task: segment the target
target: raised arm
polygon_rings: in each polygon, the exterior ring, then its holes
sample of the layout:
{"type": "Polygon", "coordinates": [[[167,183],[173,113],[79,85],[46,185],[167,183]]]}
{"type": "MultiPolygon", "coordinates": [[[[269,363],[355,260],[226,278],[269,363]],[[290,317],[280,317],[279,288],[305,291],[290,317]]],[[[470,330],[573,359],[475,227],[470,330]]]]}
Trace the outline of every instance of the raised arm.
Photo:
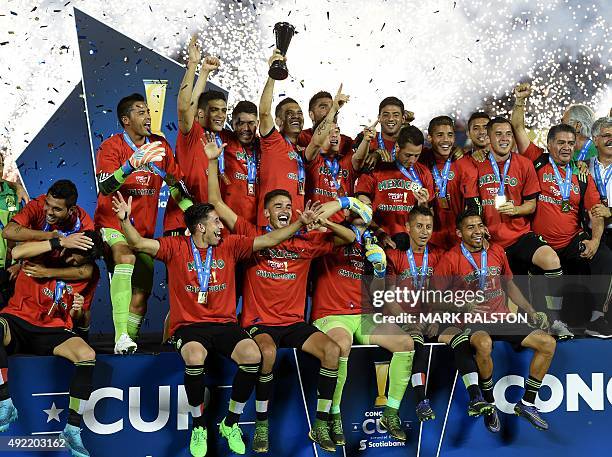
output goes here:
{"type": "Polygon", "coordinates": [[[370,126],[365,126],[363,133],[363,138],[356,151],[353,155],[351,159],[352,164],[354,171],[359,171],[363,166],[365,158],[369,151],[369,146],[371,141],[376,135],[376,127],[379,121],[377,118],[376,121],[370,126]]]}
{"type": "Polygon", "coordinates": [[[219,148],[216,143],[215,135],[211,133],[206,133],[206,143],[202,137],[201,141],[206,155],[209,161],[208,166],[208,201],[214,206],[216,211],[220,218],[230,231],[233,231],[238,217],[236,213],[228,206],[224,202],[221,195],[218,177],[218,158],[226,145],[224,144],[219,148]]]}
{"type": "MultiPolygon", "coordinates": [[[[269,77],[268,77],[261,96],[259,106],[259,117],[260,123],[259,127],[260,135],[266,136],[271,132],[274,127],[274,117],[272,113],[272,104],[275,80],[269,77]]],[[[274,49],[274,54],[267,60],[270,67],[275,60],[286,60],[286,58],[282,55],[278,49],[274,49]]]]}
{"type": "Polygon", "coordinates": [[[199,98],[204,91],[209,74],[213,71],[219,68],[220,63],[218,57],[206,56],[202,62],[199,76],[194,86],[195,75],[197,66],[201,59],[201,52],[196,41],[196,35],[192,36],[188,49],[188,61],[185,74],[180,87],[177,105],[179,128],[182,133],[186,134],[190,131],[197,113],[199,98]]]}
{"type": "Polygon", "coordinates": [[[308,163],[314,159],[329,136],[331,132],[335,117],[341,107],[349,100],[349,96],[342,93],[342,89],[343,85],[341,84],[333,101],[332,106],[328,114],[319,124],[315,130],[311,139],[305,151],[305,158],[308,163]]]}
{"type": "Polygon", "coordinates": [[[130,220],[132,196],[128,199],[127,203],[120,192],[118,192],[112,197],[113,209],[120,221],[122,231],[125,236],[129,246],[136,251],[145,253],[151,256],[155,256],[160,248],[160,244],[158,240],[146,238],[141,236],[132,224],[130,220]]]}
{"type": "Polygon", "coordinates": [[[516,86],[514,90],[515,100],[514,106],[512,110],[511,121],[518,150],[521,154],[528,148],[530,141],[525,126],[524,118],[525,112],[525,105],[527,100],[531,93],[531,87],[529,83],[523,83],[516,86]]]}

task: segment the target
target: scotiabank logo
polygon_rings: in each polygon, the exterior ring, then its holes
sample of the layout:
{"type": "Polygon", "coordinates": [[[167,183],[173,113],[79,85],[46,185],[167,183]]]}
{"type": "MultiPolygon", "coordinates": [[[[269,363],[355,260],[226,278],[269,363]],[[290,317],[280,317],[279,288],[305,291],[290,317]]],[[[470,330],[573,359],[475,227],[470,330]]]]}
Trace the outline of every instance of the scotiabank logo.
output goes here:
{"type": "Polygon", "coordinates": [[[124,429],[124,411],[128,411],[128,420],[132,427],[140,432],[149,433],[156,432],[167,426],[175,427],[176,430],[187,430],[189,415],[192,409],[189,405],[183,385],[175,386],[164,385],[158,387],[158,403],[159,407],[157,417],[152,420],[143,420],[141,413],[141,404],[145,403],[150,404],[155,400],[148,393],[145,399],[141,397],[141,387],[130,387],[126,390],[113,387],[106,387],[95,390],[92,394],[88,403],[88,407],[83,416],[85,424],[92,432],[101,435],[108,435],[120,432],[124,429]],[[103,421],[96,416],[96,409],[100,410],[105,402],[110,402],[112,410],[116,415],[116,419],[103,421]],[[175,415],[171,415],[171,403],[177,406],[175,415]],[[123,404],[123,408],[119,407],[118,403],[123,404]]]}
{"type": "MultiPolygon", "coordinates": [[[[591,373],[591,379],[585,379],[578,374],[568,373],[563,381],[556,376],[548,374],[544,377],[536,405],[541,412],[548,413],[563,407],[569,412],[576,412],[587,407],[594,411],[603,411],[607,403],[612,405],[612,378],[606,379],[605,373],[591,373]]],[[[501,378],[494,387],[494,395],[497,407],[504,413],[513,414],[514,403],[508,403],[506,395],[506,391],[513,386],[524,387],[524,378],[516,375],[509,375],[501,378]]]]}

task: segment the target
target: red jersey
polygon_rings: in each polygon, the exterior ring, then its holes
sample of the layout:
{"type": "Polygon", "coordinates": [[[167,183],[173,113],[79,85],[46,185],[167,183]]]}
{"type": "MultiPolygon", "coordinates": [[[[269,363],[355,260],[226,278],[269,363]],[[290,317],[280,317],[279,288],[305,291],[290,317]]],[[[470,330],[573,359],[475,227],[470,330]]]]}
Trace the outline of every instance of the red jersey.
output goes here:
{"type": "MultiPolygon", "coordinates": [[[[495,174],[488,155],[483,162],[473,161],[478,171],[478,186],[483,209],[483,221],[489,230],[492,242],[499,244],[505,248],[512,245],[522,236],[531,231],[530,216],[510,216],[501,214],[495,207],[495,198],[498,193],[500,184],[495,174]]],[[[516,206],[521,206],[527,199],[536,198],[541,189],[532,161],[516,153],[510,153],[510,165],[505,180],[505,195],[508,202],[512,202],[516,206]]],[[[505,161],[497,162],[500,176],[504,174],[505,161]]]]}
{"type": "MultiPolygon", "coordinates": [[[[163,184],[163,179],[143,165],[129,175],[118,190],[126,200],[132,196],[132,215],[135,227],[142,236],[151,238],[154,234],[157,216],[159,195],[160,190],[163,184]]],[[[103,142],[98,149],[96,161],[96,175],[103,174],[112,174],[128,160],[134,152],[120,133],[112,136],[103,142]]],[[[121,231],[120,224],[112,208],[112,195],[104,195],[99,192],[94,219],[96,228],[111,228],[121,231]]],[[[151,135],[149,139],[151,142],[160,141],[165,149],[165,156],[162,161],[155,163],[157,167],[172,175],[178,180],[184,178],[175,161],[174,156],[169,144],[163,137],[156,135],[151,135]]]]}
{"type": "MultiPolygon", "coordinates": [[[[580,196],[580,189],[577,174],[572,174],[572,184],[570,194],[570,211],[566,212],[561,211],[562,199],[552,165],[548,161],[536,172],[541,189],[532,225],[534,232],[542,236],[553,249],[560,249],[566,247],[575,236],[582,231],[579,212],[580,196]]],[[[586,192],[584,196],[584,206],[587,211],[600,202],[600,197],[593,180],[589,174],[588,178],[586,192]]],[[[541,149],[531,143],[523,155],[534,161],[539,158],[541,149]]],[[[566,175],[564,166],[558,166],[559,174],[563,180],[566,175]]]]}
{"type": "Polygon", "coordinates": [[[72,319],[69,313],[74,300],[74,294],[78,293],[84,297],[83,311],[89,310],[99,278],[99,272],[98,267],[94,265],[94,270],[92,278],[88,280],[66,282],[61,298],[61,302],[49,316],[49,312],[53,305],[55,288],[57,281],[49,278],[39,279],[27,276],[21,268],[19,272],[15,284],[15,292],[2,312],[16,316],[35,326],[49,328],[55,327],[73,329],[72,319]]]}
{"type": "MultiPolygon", "coordinates": [[[[212,259],[207,298],[207,303],[198,303],[199,283],[192,250],[190,238],[186,236],[168,237],[159,238],[160,247],[155,257],[166,264],[168,272],[168,291],[170,306],[170,335],[174,334],[177,328],[181,326],[201,322],[214,322],[221,323],[236,322],[236,300],[235,273],[236,263],[251,256],[254,238],[232,235],[223,238],[220,244],[212,248],[212,259]]],[[[198,248],[203,264],[206,260],[207,249],[203,248],[198,248]]]]}
{"type": "Polygon", "coordinates": [[[331,315],[345,315],[360,314],[362,310],[362,303],[364,267],[366,260],[362,246],[358,241],[349,245],[336,247],[331,253],[324,256],[316,261],[314,271],[315,284],[313,288],[314,292],[312,299],[311,321],[331,315]]]}
{"type": "MultiPolygon", "coordinates": [[[[352,138],[346,135],[342,134],[340,136],[340,140],[339,155],[344,155],[352,151],[353,146],[353,142],[352,138]]],[[[298,146],[305,148],[307,147],[314,133],[313,128],[308,128],[310,129],[303,130],[298,137],[298,141],[297,142],[298,146]]]]}
{"type": "MultiPolygon", "coordinates": [[[[478,197],[478,192],[476,176],[476,169],[469,157],[463,157],[458,160],[452,160],[449,171],[446,192],[448,205],[441,205],[439,197],[440,190],[434,178],[435,191],[436,197],[432,202],[434,217],[434,230],[430,242],[432,246],[442,249],[447,250],[454,246],[458,241],[455,228],[455,222],[457,215],[465,209],[467,199],[478,197]]],[[[435,156],[432,150],[428,149],[421,154],[420,161],[427,166],[434,176],[433,167],[435,166],[441,177],[447,160],[435,156]]]]}
{"type": "MultiPolygon", "coordinates": [[[[393,157],[394,157],[396,146],[397,145],[396,140],[390,139],[386,139],[382,137],[383,142],[385,146],[385,150],[387,151],[387,155],[382,155],[380,160],[376,168],[380,168],[381,164],[394,161],[393,157]]],[[[379,145],[378,140],[380,132],[370,141],[368,153],[372,152],[379,149],[379,145]]],[[[360,145],[356,145],[357,148],[360,145]]]]}
{"type": "MultiPolygon", "coordinates": [[[[306,302],[306,288],[309,270],[312,259],[329,253],[334,249],[333,234],[314,231],[296,236],[274,247],[257,252],[246,266],[243,294],[243,307],[240,324],[244,327],[255,325],[285,326],[303,321],[306,302]]],[[[265,233],[265,228],[248,223],[244,218],[239,217],[234,228],[235,233],[254,237],[265,233]]]]}
{"type": "MultiPolygon", "coordinates": [[[[363,192],[370,196],[373,205],[374,219],[385,232],[389,235],[405,231],[405,225],[408,221],[408,214],[417,202],[411,189],[412,180],[404,175],[397,167],[395,163],[384,163],[370,174],[363,174],[359,177],[355,186],[355,192],[363,192]]],[[[423,186],[429,191],[430,201],[435,197],[433,182],[433,178],[430,171],[421,163],[416,163],[413,167],[423,186]]]]}
{"type": "MultiPolygon", "coordinates": [[[[502,287],[502,280],[507,281],[513,278],[504,249],[499,244],[490,244],[487,254],[487,278],[484,292],[485,302],[478,306],[488,306],[488,313],[502,313],[509,312],[506,301],[505,293],[502,287]]],[[[479,290],[479,278],[474,268],[462,252],[460,243],[450,250],[446,252],[436,267],[435,275],[441,280],[437,285],[454,291],[479,290]]],[[[473,258],[479,269],[482,265],[481,251],[472,253],[473,258]]]]}
{"type": "MultiPolygon", "coordinates": [[[[355,178],[355,174],[351,161],[352,155],[352,151],[344,156],[334,158],[338,168],[335,181],[330,168],[327,164],[325,155],[317,154],[313,160],[307,163],[306,168],[306,200],[317,201],[323,203],[336,200],[337,196],[349,196],[353,194],[353,185],[355,178]],[[339,191],[336,185],[336,181],[339,186],[339,191]]],[[[341,223],[345,219],[343,211],[339,211],[330,218],[331,222],[341,223]]],[[[333,168],[334,161],[327,160],[333,168]]]]}
{"type": "Polygon", "coordinates": [[[227,184],[221,178],[219,179],[222,197],[225,204],[231,208],[235,213],[243,217],[248,221],[255,224],[257,220],[257,196],[259,192],[258,177],[256,175],[256,181],[253,187],[254,194],[249,195],[248,188],[248,165],[249,161],[253,160],[259,173],[258,161],[260,153],[258,144],[254,147],[246,148],[239,141],[234,133],[230,131],[231,135],[227,142],[224,153],[225,161],[225,174],[231,183],[227,184]]]}
{"type": "Polygon", "coordinates": [[[266,226],[267,222],[263,212],[265,195],[269,192],[276,189],[283,189],[291,193],[294,221],[297,216],[297,210],[303,211],[305,202],[304,195],[299,193],[298,178],[298,159],[302,158],[305,172],[306,163],[303,159],[303,149],[288,142],[274,127],[267,136],[261,137],[260,142],[261,149],[260,166],[260,183],[257,216],[257,226],[266,226]]]}

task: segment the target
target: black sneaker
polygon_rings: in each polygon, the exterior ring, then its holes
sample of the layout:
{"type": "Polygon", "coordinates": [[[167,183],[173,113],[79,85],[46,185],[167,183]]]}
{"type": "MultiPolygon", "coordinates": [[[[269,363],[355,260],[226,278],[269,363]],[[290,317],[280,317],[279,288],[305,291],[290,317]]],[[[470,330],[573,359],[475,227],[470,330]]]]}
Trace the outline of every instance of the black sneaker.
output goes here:
{"type": "Polygon", "coordinates": [[[605,339],[612,338],[612,330],[607,320],[603,317],[599,317],[594,321],[589,322],[586,329],[584,333],[590,336],[605,339]]]}
{"type": "Polygon", "coordinates": [[[496,407],[492,413],[483,415],[483,417],[485,426],[490,432],[494,433],[498,433],[501,429],[501,424],[499,418],[496,407]]]}
{"type": "Polygon", "coordinates": [[[494,412],[495,406],[486,402],[482,397],[477,397],[469,401],[468,410],[468,415],[471,417],[479,417],[484,414],[490,414],[494,412]]]}

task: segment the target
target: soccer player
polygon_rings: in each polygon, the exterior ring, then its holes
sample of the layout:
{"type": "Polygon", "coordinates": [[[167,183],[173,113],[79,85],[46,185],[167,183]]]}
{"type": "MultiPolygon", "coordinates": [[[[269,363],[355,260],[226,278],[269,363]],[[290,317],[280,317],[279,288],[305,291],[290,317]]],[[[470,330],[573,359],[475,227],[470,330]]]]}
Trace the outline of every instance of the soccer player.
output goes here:
{"type": "MultiPolygon", "coordinates": [[[[511,122],[502,117],[495,117],[486,125],[491,148],[482,161],[474,160],[478,173],[478,185],[482,206],[483,220],[491,236],[491,241],[504,248],[512,271],[516,274],[534,273],[543,271],[544,281],[534,280],[534,285],[542,283],[542,287],[534,287],[545,296],[547,309],[556,310],[561,308],[562,297],[560,285],[562,278],[562,271],[559,258],[553,248],[549,246],[543,238],[531,229],[531,216],[536,210],[536,204],[540,186],[532,161],[527,158],[512,151],[514,144],[514,137],[511,122]]],[[[561,339],[573,336],[564,323],[558,319],[552,319],[551,331],[561,339]]],[[[557,317],[553,311],[550,317],[557,317]]]]}
{"type": "MultiPolygon", "coordinates": [[[[524,297],[512,280],[512,274],[503,247],[491,242],[485,250],[484,243],[485,226],[480,215],[472,210],[466,210],[457,217],[457,234],[462,243],[447,252],[436,268],[436,274],[452,282],[452,290],[482,290],[484,299],[468,305],[464,309],[466,313],[474,312],[487,314],[496,313],[509,313],[504,289],[511,300],[521,309],[528,313],[530,319],[539,325],[544,325],[544,320],[524,297]]],[[[556,344],[554,338],[540,329],[534,330],[524,324],[514,324],[511,329],[485,325],[470,325],[472,332],[468,340],[474,349],[480,377],[479,382],[485,399],[489,404],[494,404],[492,376],[493,372],[493,362],[491,358],[492,343],[490,335],[501,335],[497,338],[534,350],[534,354],[530,367],[530,373],[522,400],[513,408],[516,414],[527,419],[538,429],[548,429],[548,424],[541,417],[534,403],[543,379],[553,358],[556,344]]],[[[500,424],[495,408],[484,415],[485,426],[492,432],[499,432],[500,424]]]]}
{"type": "MultiPolygon", "coordinates": [[[[329,92],[323,91],[319,91],[310,98],[309,105],[309,116],[312,122],[312,127],[308,129],[302,130],[298,138],[298,145],[302,147],[306,148],[310,142],[315,130],[322,120],[326,118],[333,105],[333,97],[329,92]]],[[[339,156],[343,156],[351,152],[353,145],[353,140],[348,136],[343,134],[339,134],[337,148],[339,156]]],[[[337,125],[337,113],[333,120],[337,125]]]]}
{"type": "MultiPolygon", "coordinates": [[[[299,233],[276,249],[263,251],[255,256],[246,266],[245,282],[243,292],[244,299],[241,323],[258,344],[262,353],[262,367],[256,390],[256,405],[257,419],[253,447],[256,452],[266,452],[268,448],[268,402],[271,395],[272,372],[278,347],[298,348],[317,357],[321,362],[318,385],[318,398],[316,420],[308,436],[328,452],[336,449],[330,437],[328,419],[338,374],[339,346],[326,335],[304,321],[304,306],[306,302],[306,283],[312,259],[329,253],[338,245],[345,245],[354,242],[355,234],[348,228],[325,220],[344,206],[360,213],[368,223],[371,219],[371,211],[366,205],[354,198],[342,197],[342,202],[327,202],[322,207],[325,212],[321,217],[330,232],[325,234],[315,230],[305,234],[299,233]]],[[[219,153],[217,146],[210,137],[204,149],[209,158],[209,196],[224,223],[233,233],[252,236],[267,232],[273,233],[289,224],[293,210],[290,192],[280,189],[269,192],[264,199],[267,226],[258,228],[236,215],[222,200],[215,179],[217,175],[215,160],[219,153]]]]}
{"type": "Polygon", "coordinates": [[[612,331],[607,324],[605,317],[611,297],[609,283],[612,265],[612,253],[605,243],[600,244],[604,229],[604,215],[593,210],[601,203],[599,194],[591,176],[572,171],[571,162],[576,137],[573,127],[561,123],[550,128],[547,137],[548,154],[542,154],[537,146],[530,144],[523,155],[534,162],[541,189],[532,225],[533,230],[542,236],[547,243],[556,251],[564,271],[568,274],[583,274],[587,271],[601,281],[594,289],[598,296],[587,329],[593,336],[612,337],[612,331]]]}
{"type": "MultiPolygon", "coordinates": [[[[236,298],[234,270],[237,262],[251,257],[253,253],[272,247],[287,239],[304,226],[315,221],[319,215],[307,208],[297,221],[281,229],[256,236],[247,237],[230,235],[222,238],[223,225],[214,206],[207,203],[196,203],[185,211],[185,223],[192,236],[168,236],[157,239],[143,238],[130,221],[132,197],[126,202],[121,194],[113,196],[113,208],[121,224],[121,228],[132,249],[137,252],[143,252],[167,264],[170,304],[169,332],[185,364],[185,389],[194,419],[190,444],[191,454],[195,457],[204,457],[207,451],[207,433],[204,413],[204,364],[208,353],[212,351],[231,359],[239,365],[233,381],[228,413],[219,426],[219,432],[227,440],[230,450],[238,454],[245,454],[245,448],[238,422],[247,401],[256,383],[261,359],[260,348],[236,322],[236,298]]],[[[214,136],[211,141],[216,145],[214,136]]]]}
{"type": "MultiPolygon", "coordinates": [[[[340,131],[334,120],[341,106],[348,101],[349,97],[343,94],[340,87],[326,117],[319,122],[304,152],[304,156],[306,163],[306,197],[310,201],[317,201],[321,202],[334,201],[341,196],[352,195],[356,171],[353,167],[352,160],[352,150],[341,156],[340,151],[341,144],[340,131]]],[[[340,211],[330,217],[331,222],[343,223],[345,217],[344,213],[340,211]]]]}
{"type": "MultiPolygon", "coordinates": [[[[340,446],[345,444],[340,408],[343,388],[346,381],[348,360],[353,340],[358,344],[375,344],[393,353],[389,370],[389,391],[387,404],[380,423],[395,439],[406,441],[406,433],[402,428],[398,411],[409,381],[413,355],[413,343],[411,337],[394,324],[375,324],[372,315],[373,309],[362,298],[363,291],[368,289],[367,276],[384,277],[386,262],[384,252],[373,240],[373,236],[366,223],[358,214],[348,213],[348,224],[355,233],[357,239],[351,245],[334,248],[333,252],[320,258],[316,263],[314,269],[314,292],[312,302],[311,318],[314,326],[326,334],[340,346],[340,355],[338,369],[338,381],[334,392],[330,413],[330,421],[331,437],[335,444],[340,446]]],[[[362,194],[355,197],[370,207],[372,203],[367,196],[362,194]]]]}
{"type": "Polygon", "coordinates": [[[595,182],[603,205],[596,205],[591,212],[597,216],[604,217],[606,227],[604,236],[607,247],[612,249],[612,224],[610,208],[612,204],[612,130],[612,117],[602,117],[595,122],[592,127],[593,138],[598,151],[598,156],[590,161],[589,171],[595,182]]]}
{"type": "Polygon", "coordinates": [[[370,174],[361,174],[355,186],[355,192],[366,194],[372,201],[374,213],[374,220],[388,236],[403,231],[408,218],[408,212],[416,205],[427,205],[434,197],[433,178],[430,171],[422,164],[418,162],[424,142],[423,134],[417,127],[409,126],[402,128],[397,139],[398,150],[395,162],[382,164],[370,174]]]}
{"type": "Polygon", "coordinates": [[[470,150],[466,152],[471,156],[476,152],[481,152],[485,153],[489,145],[489,141],[486,127],[490,119],[489,114],[482,112],[473,112],[468,121],[468,135],[470,142],[470,150]]]}
{"type": "Polygon", "coordinates": [[[432,148],[425,150],[418,160],[430,170],[435,182],[436,193],[432,203],[434,218],[434,231],[430,242],[432,246],[446,250],[454,246],[457,242],[454,226],[454,221],[457,215],[467,207],[479,208],[476,170],[469,157],[462,157],[457,160],[453,152],[455,148],[455,128],[454,121],[449,116],[438,116],[431,120],[428,127],[428,139],[432,148]]]}
{"type": "Polygon", "coordinates": [[[133,197],[134,220],[137,228],[143,236],[153,236],[157,216],[159,193],[164,180],[169,184],[172,198],[189,203],[186,189],[180,181],[182,174],[175,162],[171,148],[165,138],[151,133],[151,119],[148,107],[143,96],[139,94],[132,94],[120,100],[117,107],[117,117],[124,131],[108,138],[99,147],[96,159],[96,173],[100,192],[94,217],[95,227],[100,229],[105,243],[109,246],[111,254],[107,260],[108,270],[113,272],[110,284],[110,290],[115,331],[115,354],[132,354],[137,348],[135,341],[145,314],[153,280],[153,259],[143,253],[134,253],[127,243],[112,209],[111,194],[120,189],[126,194],[133,197]]]}
{"type": "Polygon", "coordinates": [[[13,249],[13,258],[20,259],[47,256],[52,252],[59,252],[68,266],[61,276],[49,278],[37,278],[22,269],[17,276],[15,292],[8,305],[0,314],[0,396],[0,432],[7,431],[11,422],[17,421],[18,413],[9,395],[8,356],[16,353],[42,355],[56,355],[74,363],[75,369],[69,391],[70,396],[68,421],[60,436],[65,441],[73,456],[86,457],[90,455],[82,443],[80,426],[83,414],[86,410],[89,397],[93,389],[92,382],[96,354],[92,348],[73,331],[73,321],[81,320],[84,313],[89,309],[99,276],[94,260],[100,255],[102,243],[99,234],[94,231],[86,231],[48,240],[22,243],[13,249]],[[83,279],[71,280],[71,276],[81,275],[83,279]]]}
{"type": "MultiPolygon", "coordinates": [[[[184,174],[184,181],[195,202],[207,202],[207,177],[205,172],[208,164],[205,156],[202,152],[200,140],[205,130],[214,132],[222,142],[228,143],[228,131],[223,130],[227,109],[225,96],[222,92],[211,90],[204,92],[209,74],[218,69],[220,65],[219,59],[213,56],[207,56],[202,59],[201,52],[196,41],[196,36],[193,36],[188,46],[188,60],[184,77],[181,83],[177,101],[178,121],[178,132],[175,151],[175,159],[184,174]],[[201,63],[199,78],[195,81],[196,67],[201,63]]],[[[163,228],[165,235],[182,235],[185,231],[183,213],[188,203],[183,203],[181,208],[174,198],[169,198],[164,215],[163,228]]]]}
{"type": "MultiPolygon", "coordinates": [[[[264,215],[264,200],[268,192],[277,189],[284,189],[289,192],[294,209],[298,211],[303,210],[304,206],[306,187],[306,166],[303,154],[303,148],[298,145],[298,138],[302,130],[304,122],[303,113],[299,105],[294,99],[287,97],[280,101],[276,106],[273,118],[272,109],[272,104],[275,82],[272,78],[268,77],[261,96],[259,107],[260,124],[259,128],[261,152],[260,165],[260,184],[258,201],[257,226],[266,226],[267,222],[264,215]]],[[[287,59],[276,50],[267,62],[271,66],[274,61],[287,59]]]]}
{"type": "MultiPolygon", "coordinates": [[[[433,274],[438,263],[444,254],[444,251],[428,243],[432,237],[434,224],[434,217],[431,209],[416,205],[409,213],[405,231],[397,234],[393,238],[396,244],[396,249],[387,249],[387,289],[406,288],[415,290],[423,287],[427,288],[429,279],[433,274]]],[[[417,325],[408,324],[401,327],[410,334],[414,344],[414,354],[411,380],[416,398],[416,412],[420,422],[435,419],[435,415],[425,394],[425,389],[428,360],[428,352],[425,347],[424,334],[432,337],[433,326],[417,325]]],[[[422,306],[417,305],[413,308],[402,310],[418,316],[428,310],[422,306]]]]}

